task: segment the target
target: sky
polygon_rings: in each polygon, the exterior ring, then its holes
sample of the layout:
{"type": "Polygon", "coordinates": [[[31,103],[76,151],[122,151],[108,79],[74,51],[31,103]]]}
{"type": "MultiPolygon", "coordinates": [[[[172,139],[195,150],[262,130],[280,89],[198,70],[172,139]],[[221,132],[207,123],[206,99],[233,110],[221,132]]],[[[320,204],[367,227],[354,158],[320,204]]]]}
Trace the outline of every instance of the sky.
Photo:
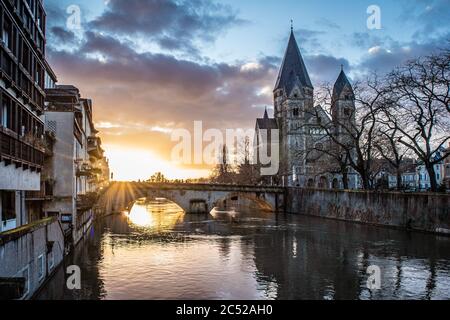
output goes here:
{"type": "Polygon", "coordinates": [[[205,177],[208,173],[203,166],[179,166],[171,163],[171,151],[176,143],[170,140],[173,130],[181,128],[192,130],[194,121],[203,121],[203,128],[253,128],[257,117],[261,117],[265,107],[272,107],[272,92],[288,39],[293,19],[293,28],[313,84],[317,86],[336,81],[342,64],[350,78],[354,80],[374,71],[384,73],[412,58],[428,54],[450,44],[450,0],[346,0],[340,1],[310,0],[224,0],[220,1],[198,0],[46,0],[47,22],[47,58],[58,77],[58,84],[72,84],[78,87],[84,97],[91,98],[94,103],[94,120],[99,131],[116,180],[146,179],[157,171],[161,171],[171,178],[205,177]],[[372,4],[380,9],[380,29],[369,29],[366,22],[372,13],[367,11],[372,4]]]}

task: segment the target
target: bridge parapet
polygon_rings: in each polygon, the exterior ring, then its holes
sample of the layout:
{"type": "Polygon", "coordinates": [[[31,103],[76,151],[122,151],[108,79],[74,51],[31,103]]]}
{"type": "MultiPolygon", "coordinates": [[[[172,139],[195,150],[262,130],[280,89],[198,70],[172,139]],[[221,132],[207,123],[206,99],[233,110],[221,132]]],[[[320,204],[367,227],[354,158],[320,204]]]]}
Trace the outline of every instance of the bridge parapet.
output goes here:
{"type": "Polygon", "coordinates": [[[137,200],[144,197],[151,198],[165,198],[178,204],[186,213],[208,213],[221,201],[228,198],[249,200],[264,208],[269,208],[274,211],[284,211],[284,197],[286,189],[282,187],[243,185],[201,184],[150,183],[144,182],[117,182],[111,184],[108,190],[104,193],[102,201],[105,205],[107,213],[122,211],[126,209],[137,200]]]}
{"type": "Polygon", "coordinates": [[[285,192],[286,188],[277,186],[240,185],[224,184],[193,184],[159,183],[150,183],[144,182],[139,183],[133,183],[136,187],[143,188],[163,190],[190,190],[213,191],[218,191],[241,192],[265,192],[278,193],[280,194],[285,192]]]}

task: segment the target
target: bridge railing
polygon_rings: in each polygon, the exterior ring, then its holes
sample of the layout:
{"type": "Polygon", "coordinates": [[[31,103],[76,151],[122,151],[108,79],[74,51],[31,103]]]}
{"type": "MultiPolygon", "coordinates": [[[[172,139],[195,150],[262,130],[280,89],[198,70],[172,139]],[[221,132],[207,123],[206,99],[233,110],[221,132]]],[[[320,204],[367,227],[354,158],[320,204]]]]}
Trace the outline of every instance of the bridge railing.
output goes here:
{"type": "Polygon", "coordinates": [[[177,188],[181,188],[185,189],[192,188],[198,189],[199,188],[206,188],[204,189],[211,188],[218,189],[222,188],[231,189],[237,189],[241,188],[250,189],[255,189],[278,190],[284,190],[285,187],[279,186],[256,185],[226,184],[204,183],[174,183],[168,182],[164,183],[146,182],[114,182],[117,184],[128,184],[137,186],[152,187],[158,187],[165,188],[163,187],[177,188]]]}

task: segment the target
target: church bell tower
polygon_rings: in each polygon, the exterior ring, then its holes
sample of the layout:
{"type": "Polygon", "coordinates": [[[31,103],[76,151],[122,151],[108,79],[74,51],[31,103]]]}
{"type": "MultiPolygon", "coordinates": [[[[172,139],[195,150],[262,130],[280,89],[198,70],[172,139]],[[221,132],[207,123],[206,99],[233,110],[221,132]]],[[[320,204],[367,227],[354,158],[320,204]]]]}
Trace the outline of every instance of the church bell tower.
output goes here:
{"type": "Polygon", "coordinates": [[[280,167],[279,178],[284,185],[294,185],[302,183],[298,179],[304,167],[303,158],[301,151],[305,150],[307,129],[304,124],[309,116],[308,110],[312,110],[314,89],[294,35],[292,27],[287,48],[274,90],[274,100],[275,118],[278,124],[280,135],[280,167]]]}

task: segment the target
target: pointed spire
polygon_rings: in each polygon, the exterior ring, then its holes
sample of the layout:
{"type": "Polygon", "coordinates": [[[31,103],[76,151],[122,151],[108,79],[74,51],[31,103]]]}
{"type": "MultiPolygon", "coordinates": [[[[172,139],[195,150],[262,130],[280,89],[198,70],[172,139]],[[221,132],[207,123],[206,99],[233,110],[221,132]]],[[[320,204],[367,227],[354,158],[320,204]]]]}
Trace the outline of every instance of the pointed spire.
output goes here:
{"type": "Polygon", "coordinates": [[[284,89],[288,95],[297,84],[300,87],[307,87],[313,89],[313,87],[307,70],[296,40],[294,34],[292,26],[288,45],[279,74],[275,88],[275,90],[280,89],[284,89]]]}
{"type": "Polygon", "coordinates": [[[345,66],[341,65],[341,71],[336,82],[334,86],[333,92],[333,96],[337,98],[338,97],[339,97],[346,86],[348,86],[353,92],[352,86],[346,75],[344,71],[344,67],[345,66]]]}
{"type": "Polygon", "coordinates": [[[293,19],[291,19],[291,33],[293,33],[293,19]]]}
{"type": "Polygon", "coordinates": [[[264,118],[265,119],[269,119],[268,112],[267,111],[267,107],[265,107],[265,111],[263,119],[264,118]]]}

